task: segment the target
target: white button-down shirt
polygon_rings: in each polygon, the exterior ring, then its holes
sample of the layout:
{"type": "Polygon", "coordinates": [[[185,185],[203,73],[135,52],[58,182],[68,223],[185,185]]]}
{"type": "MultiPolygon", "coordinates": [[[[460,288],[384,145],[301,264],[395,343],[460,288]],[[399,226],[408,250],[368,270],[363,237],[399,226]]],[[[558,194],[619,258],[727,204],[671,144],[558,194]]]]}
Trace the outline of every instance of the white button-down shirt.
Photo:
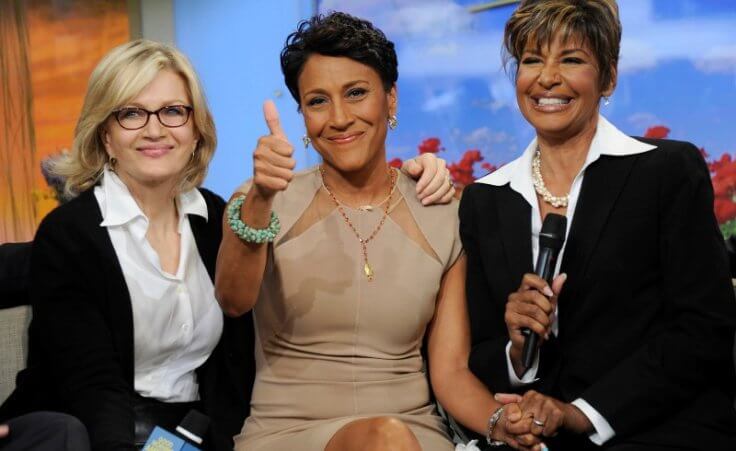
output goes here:
{"type": "MultiPolygon", "coordinates": [[[[602,155],[623,156],[646,152],[656,148],[655,146],[640,142],[624,134],[602,116],[599,116],[597,128],[585,161],[580,171],[574,179],[570,190],[567,211],[567,235],[568,237],[584,176],[586,168],[602,155]]],[[[542,220],[538,201],[532,179],[532,159],[537,147],[536,137],[520,157],[490,174],[475,182],[498,186],[509,184],[510,188],[522,195],[531,207],[532,243],[533,261],[537,261],[539,250],[539,236],[542,226],[542,220]]],[[[595,431],[589,436],[596,445],[601,445],[615,436],[615,432],[603,416],[592,406],[581,397],[571,403],[579,408],[592,423],[595,431]]],[[[510,341],[506,348],[508,374],[512,385],[518,387],[535,382],[539,362],[538,353],[532,367],[520,379],[515,375],[509,354],[511,345],[510,341]]],[[[564,244],[558,257],[554,275],[559,274],[565,248],[564,244]]],[[[558,332],[557,312],[555,312],[551,329],[556,336],[558,332]]]]}
{"type": "Polygon", "coordinates": [[[222,313],[214,296],[214,287],[197,249],[188,218],[190,214],[208,218],[206,203],[200,192],[194,189],[177,196],[176,201],[179,217],[180,250],[177,274],[169,274],[162,269],[158,255],[149,243],[146,236],[149,221],[123,182],[112,172],[106,168],[101,183],[94,192],[103,216],[102,227],[106,227],[122,269],[130,296],[133,314],[134,348],[134,388],[140,395],[168,402],[187,402],[199,399],[197,378],[194,370],[205,362],[219,341],[223,325],[222,313]]]}

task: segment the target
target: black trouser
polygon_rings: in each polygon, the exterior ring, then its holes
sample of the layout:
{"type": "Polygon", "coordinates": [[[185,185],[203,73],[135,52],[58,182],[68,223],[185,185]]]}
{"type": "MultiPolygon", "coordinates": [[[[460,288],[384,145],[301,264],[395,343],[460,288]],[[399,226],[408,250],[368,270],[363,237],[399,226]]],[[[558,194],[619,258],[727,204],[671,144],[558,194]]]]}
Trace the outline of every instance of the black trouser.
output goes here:
{"type": "Polygon", "coordinates": [[[74,417],[69,415],[55,412],[36,412],[10,419],[7,423],[10,430],[9,434],[6,438],[0,439],[0,451],[90,451],[90,446],[87,431],[84,425],[74,417]]]}

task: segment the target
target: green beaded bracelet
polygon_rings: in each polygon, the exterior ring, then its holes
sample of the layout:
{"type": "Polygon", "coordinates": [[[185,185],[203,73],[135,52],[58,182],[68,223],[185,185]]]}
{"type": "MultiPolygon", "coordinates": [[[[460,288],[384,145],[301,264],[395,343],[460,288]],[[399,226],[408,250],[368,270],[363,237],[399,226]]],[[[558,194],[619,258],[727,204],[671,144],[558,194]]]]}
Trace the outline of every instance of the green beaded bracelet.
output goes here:
{"type": "Polygon", "coordinates": [[[231,200],[227,207],[226,212],[228,224],[234,233],[243,241],[250,243],[255,243],[259,244],[269,242],[273,242],[281,227],[279,219],[275,212],[272,211],[269,226],[264,229],[256,229],[249,226],[241,220],[241,208],[246,198],[245,193],[231,200]]]}

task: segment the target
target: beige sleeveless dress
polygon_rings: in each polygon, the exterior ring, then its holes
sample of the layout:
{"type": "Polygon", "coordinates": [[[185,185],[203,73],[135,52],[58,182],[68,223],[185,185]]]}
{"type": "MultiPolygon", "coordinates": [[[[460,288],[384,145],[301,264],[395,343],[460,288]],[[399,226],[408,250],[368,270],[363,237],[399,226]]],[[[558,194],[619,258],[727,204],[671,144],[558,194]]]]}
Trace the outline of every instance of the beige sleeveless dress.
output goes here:
{"type": "MultiPolygon", "coordinates": [[[[251,405],[251,416],[246,420],[241,434],[235,437],[235,450],[290,450],[321,451],[340,428],[357,419],[378,416],[391,416],[404,421],[418,438],[424,450],[453,450],[453,446],[431,400],[421,349],[426,328],[433,316],[441,278],[462,252],[458,233],[457,202],[440,206],[423,207],[416,198],[414,181],[400,174],[390,204],[390,213],[383,227],[368,245],[369,261],[374,271],[373,281],[366,278],[360,245],[323,187],[319,170],[313,168],[296,175],[286,191],[277,195],[273,207],[282,222],[282,230],[271,249],[260,295],[254,310],[256,329],[256,376],[251,405]]],[[[382,204],[371,211],[343,208],[363,237],[368,237],[380,220],[384,210],[382,204]]]]}

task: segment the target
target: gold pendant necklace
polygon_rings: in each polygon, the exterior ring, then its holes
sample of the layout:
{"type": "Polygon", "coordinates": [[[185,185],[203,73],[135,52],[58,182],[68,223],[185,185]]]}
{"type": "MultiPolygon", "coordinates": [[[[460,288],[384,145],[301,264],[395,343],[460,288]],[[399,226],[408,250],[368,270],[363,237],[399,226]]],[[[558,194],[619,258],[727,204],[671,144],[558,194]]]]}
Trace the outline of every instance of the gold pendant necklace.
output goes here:
{"type": "Polygon", "coordinates": [[[374,272],[369,262],[368,256],[367,245],[377,234],[381,229],[388,215],[390,205],[397,177],[395,171],[389,168],[391,183],[388,197],[383,201],[384,205],[382,218],[367,239],[362,237],[345,212],[341,203],[329,188],[326,183],[324,169],[320,165],[320,172],[323,186],[335,204],[337,209],[344,221],[349,227],[360,243],[364,264],[363,271],[368,280],[372,281],[374,277],[374,272]]]}

